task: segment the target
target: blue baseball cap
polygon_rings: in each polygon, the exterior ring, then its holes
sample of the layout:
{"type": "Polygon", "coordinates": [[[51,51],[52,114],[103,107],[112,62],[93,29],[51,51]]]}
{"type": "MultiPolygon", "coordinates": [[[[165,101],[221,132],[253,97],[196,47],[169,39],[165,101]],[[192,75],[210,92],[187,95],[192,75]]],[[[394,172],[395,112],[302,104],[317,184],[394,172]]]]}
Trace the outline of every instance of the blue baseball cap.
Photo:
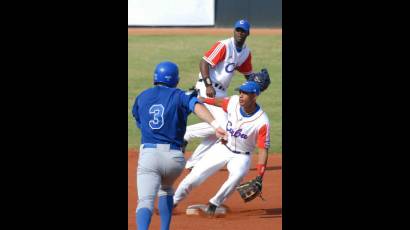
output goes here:
{"type": "Polygon", "coordinates": [[[234,29],[235,28],[236,29],[237,28],[241,28],[247,32],[249,32],[250,28],[250,24],[247,20],[243,19],[239,20],[235,23],[234,29]]]}
{"type": "Polygon", "coordinates": [[[260,93],[260,87],[256,82],[252,81],[248,81],[244,83],[239,87],[234,90],[237,91],[241,91],[249,93],[256,93],[254,94],[259,95],[260,93]]]}

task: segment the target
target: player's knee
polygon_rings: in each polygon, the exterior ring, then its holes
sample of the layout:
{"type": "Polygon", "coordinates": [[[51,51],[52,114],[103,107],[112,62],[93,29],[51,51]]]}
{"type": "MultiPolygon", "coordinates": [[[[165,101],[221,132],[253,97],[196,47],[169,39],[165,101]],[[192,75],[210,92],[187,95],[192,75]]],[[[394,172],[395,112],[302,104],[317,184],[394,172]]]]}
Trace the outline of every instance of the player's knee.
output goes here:
{"type": "Polygon", "coordinates": [[[193,188],[197,186],[198,185],[196,185],[189,180],[184,181],[186,182],[180,184],[178,188],[180,188],[182,192],[186,194],[190,193],[190,190],[191,192],[193,188]]]}
{"type": "Polygon", "coordinates": [[[152,196],[141,197],[138,201],[137,211],[142,208],[147,208],[152,212],[153,212],[154,206],[155,196],[152,195],[152,196]]]}
{"type": "Polygon", "coordinates": [[[158,193],[158,197],[165,196],[172,196],[174,195],[174,191],[172,187],[167,187],[169,188],[161,188],[158,193]]]}
{"type": "Polygon", "coordinates": [[[246,174],[242,173],[232,173],[231,175],[230,173],[229,180],[230,180],[234,182],[235,184],[239,184],[243,178],[246,174]]]}
{"type": "Polygon", "coordinates": [[[198,175],[195,179],[191,181],[190,185],[191,189],[198,186],[204,182],[206,178],[202,176],[202,177],[198,175]]]}

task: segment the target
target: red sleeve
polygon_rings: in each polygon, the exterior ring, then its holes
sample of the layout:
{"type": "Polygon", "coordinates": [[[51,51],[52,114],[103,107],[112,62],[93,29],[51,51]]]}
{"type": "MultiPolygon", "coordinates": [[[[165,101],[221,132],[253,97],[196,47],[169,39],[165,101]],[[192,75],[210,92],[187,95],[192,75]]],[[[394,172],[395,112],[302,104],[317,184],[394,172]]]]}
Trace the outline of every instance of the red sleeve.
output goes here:
{"type": "Polygon", "coordinates": [[[269,148],[270,143],[269,126],[270,125],[264,124],[259,130],[258,136],[257,143],[258,148],[269,148]]]}
{"type": "MultiPolygon", "coordinates": [[[[221,106],[224,111],[227,112],[227,109],[229,101],[229,97],[225,98],[223,98],[222,102],[222,106],[221,106]]],[[[214,99],[216,98],[205,98],[203,102],[207,104],[214,105],[215,105],[216,100],[214,99]]]]}
{"type": "Polygon", "coordinates": [[[206,61],[214,67],[214,66],[225,59],[226,48],[224,44],[220,42],[218,42],[214,44],[209,51],[207,51],[203,57],[204,60],[206,61]]]}
{"type": "Polygon", "coordinates": [[[251,54],[250,52],[247,58],[243,64],[242,62],[242,65],[238,67],[238,71],[244,74],[245,75],[251,74],[253,70],[252,67],[252,59],[251,54]]]}
{"type": "Polygon", "coordinates": [[[222,108],[226,113],[227,111],[227,110],[229,102],[229,98],[224,98],[223,102],[222,103],[222,108]]]}

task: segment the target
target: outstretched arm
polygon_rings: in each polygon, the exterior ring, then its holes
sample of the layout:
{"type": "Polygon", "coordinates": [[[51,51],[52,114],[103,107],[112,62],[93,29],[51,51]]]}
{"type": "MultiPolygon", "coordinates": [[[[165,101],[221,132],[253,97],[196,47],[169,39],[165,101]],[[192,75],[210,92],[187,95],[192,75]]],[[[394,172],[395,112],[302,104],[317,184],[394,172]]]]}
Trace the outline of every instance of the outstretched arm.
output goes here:
{"type": "Polygon", "coordinates": [[[226,103],[225,101],[229,99],[225,98],[205,98],[200,96],[199,95],[198,100],[201,102],[212,105],[219,107],[223,107],[224,103],[226,103]]]}
{"type": "Polygon", "coordinates": [[[216,132],[216,136],[219,138],[224,138],[226,135],[226,133],[224,129],[222,129],[218,121],[216,120],[205,106],[199,103],[196,103],[195,105],[194,112],[200,119],[208,123],[214,128],[216,132]]]}

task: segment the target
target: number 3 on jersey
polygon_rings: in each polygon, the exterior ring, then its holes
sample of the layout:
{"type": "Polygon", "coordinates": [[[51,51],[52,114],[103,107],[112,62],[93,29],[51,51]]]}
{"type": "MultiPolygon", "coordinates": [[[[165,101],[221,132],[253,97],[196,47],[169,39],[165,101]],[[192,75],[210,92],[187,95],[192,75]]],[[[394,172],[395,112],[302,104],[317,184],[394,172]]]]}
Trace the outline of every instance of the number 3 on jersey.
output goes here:
{"type": "Polygon", "coordinates": [[[154,118],[149,121],[149,127],[150,125],[151,129],[160,129],[164,124],[163,116],[164,110],[164,108],[162,104],[155,104],[150,107],[149,112],[152,118],[154,118]]]}

